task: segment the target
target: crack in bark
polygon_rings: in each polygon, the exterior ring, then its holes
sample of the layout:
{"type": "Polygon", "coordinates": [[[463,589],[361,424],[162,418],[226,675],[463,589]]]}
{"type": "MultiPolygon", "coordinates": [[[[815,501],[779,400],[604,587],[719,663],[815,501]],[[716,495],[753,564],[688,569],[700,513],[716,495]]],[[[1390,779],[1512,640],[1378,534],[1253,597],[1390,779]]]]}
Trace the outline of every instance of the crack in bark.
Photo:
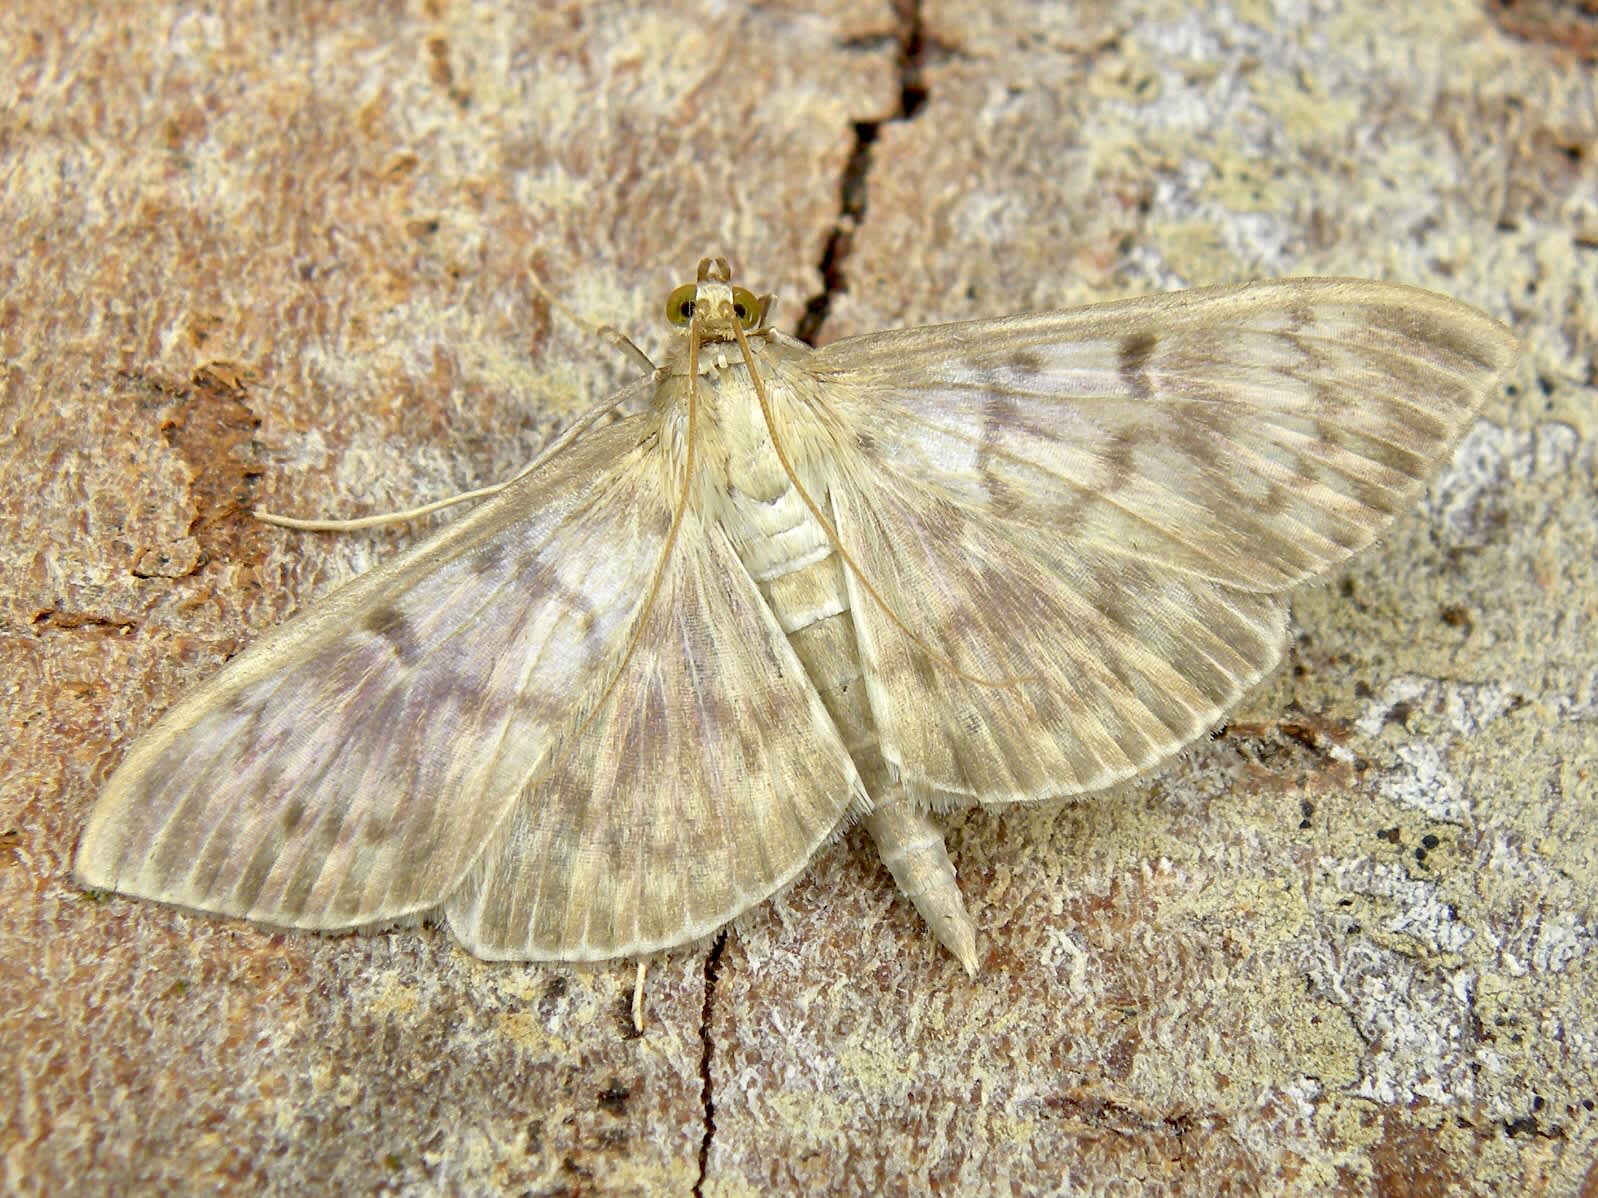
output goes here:
{"type": "Polygon", "coordinates": [[[41,635],[45,633],[86,629],[97,632],[117,634],[128,634],[137,628],[137,622],[131,618],[107,617],[88,612],[65,611],[59,608],[36,612],[30,621],[31,632],[35,635],[41,635]]]}
{"type": "Polygon", "coordinates": [[[701,1053],[700,1065],[703,1130],[698,1155],[698,1175],[692,1189],[693,1198],[703,1198],[711,1143],[716,1129],[714,1092],[711,1068],[714,1045],[712,1031],[713,1002],[722,956],[727,940],[727,932],[723,929],[717,936],[706,958],[704,969],[705,990],[700,1029],[701,1053]]]}
{"type": "Polygon", "coordinates": [[[899,81],[899,99],[895,112],[882,120],[855,123],[855,140],[842,175],[839,198],[839,213],[826,242],[819,268],[824,283],[821,291],[806,302],[804,313],[796,325],[795,336],[812,345],[830,312],[833,296],[848,289],[843,266],[852,248],[852,237],[866,215],[869,176],[872,164],[872,148],[885,124],[912,121],[927,101],[927,90],[923,81],[923,68],[929,49],[924,32],[920,0],[906,0],[897,6],[901,21],[893,39],[897,45],[896,64],[899,81]]]}

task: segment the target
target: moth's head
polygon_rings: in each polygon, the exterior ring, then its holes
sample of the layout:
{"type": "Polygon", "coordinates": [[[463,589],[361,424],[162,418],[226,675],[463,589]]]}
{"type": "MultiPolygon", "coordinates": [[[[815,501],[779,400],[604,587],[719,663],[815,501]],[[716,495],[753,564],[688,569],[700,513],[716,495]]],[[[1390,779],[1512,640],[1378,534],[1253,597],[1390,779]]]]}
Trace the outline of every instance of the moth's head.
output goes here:
{"type": "Polygon", "coordinates": [[[764,330],[767,314],[774,299],[770,295],[757,297],[747,289],[732,285],[730,268],[725,258],[705,258],[699,262],[697,282],[680,286],[672,291],[666,301],[666,316],[671,323],[696,334],[700,342],[735,341],[734,324],[748,336],[764,330]]]}

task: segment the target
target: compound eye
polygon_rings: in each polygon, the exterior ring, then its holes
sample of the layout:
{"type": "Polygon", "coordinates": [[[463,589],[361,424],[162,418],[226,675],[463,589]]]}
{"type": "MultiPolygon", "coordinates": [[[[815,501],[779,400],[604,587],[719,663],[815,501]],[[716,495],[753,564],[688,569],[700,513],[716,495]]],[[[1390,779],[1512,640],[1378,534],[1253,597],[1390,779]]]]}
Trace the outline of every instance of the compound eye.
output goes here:
{"type": "Polygon", "coordinates": [[[665,307],[667,319],[674,325],[685,326],[690,324],[694,315],[697,295],[697,284],[685,284],[674,289],[668,297],[665,307]]]}
{"type": "Polygon", "coordinates": [[[754,294],[742,287],[733,287],[733,307],[736,318],[744,329],[751,330],[755,328],[761,317],[760,302],[754,294]]]}

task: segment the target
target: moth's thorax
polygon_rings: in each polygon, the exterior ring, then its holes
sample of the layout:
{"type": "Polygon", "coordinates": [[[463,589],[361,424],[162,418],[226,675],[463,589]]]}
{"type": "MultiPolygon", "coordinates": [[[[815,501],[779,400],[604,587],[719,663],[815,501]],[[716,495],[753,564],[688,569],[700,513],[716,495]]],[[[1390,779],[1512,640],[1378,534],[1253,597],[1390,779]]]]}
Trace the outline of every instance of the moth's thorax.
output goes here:
{"type": "MultiPolygon", "coordinates": [[[[694,423],[693,473],[688,492],[690,509],[724,528],[747,568],[758,581],[829,554],[832,544],[795,486],[774,441],[767,410],[789,465],[811,498],[824,505],[828,490],[826,437],[813,396],[805,392],[803,360],[811,351],[798,342],[752,337],[750,348],[767,399],[764,409],[739,345],[716,341],[700,344],[698,385],[692,396],[694,423]]],[[[663,371],[654,404],[673,468],[681,471],[688,462],[690,383],[686,352],[674,352],[663,371]]]]}

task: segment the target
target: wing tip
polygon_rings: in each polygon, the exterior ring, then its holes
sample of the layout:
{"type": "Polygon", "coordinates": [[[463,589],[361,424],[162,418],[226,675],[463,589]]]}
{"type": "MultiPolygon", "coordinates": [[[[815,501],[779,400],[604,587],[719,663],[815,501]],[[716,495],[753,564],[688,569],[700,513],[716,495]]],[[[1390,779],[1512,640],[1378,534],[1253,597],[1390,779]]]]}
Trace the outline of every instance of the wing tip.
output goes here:
{"type": "Polygon", "coordinates": [[[103,793],[90,811],[73,857],[72,877],[81,888],[114,893],[120,890],[123,854],[119,843],[113,835],[116,825],[107,794],[103,793]]]}
{"type": "MultiPolygon", "coordinates": [[[[1407,283],[1348,276],[1292,276],[1280,278],[1193,288],[1161,296],[1175,307],[1198,307],[1246,297],[1263,306],[1276,306],[1285,292],[1296,292],[1301,299],[1318,300],[1364,308],[1393,310],[1399,318],[1395,323],[1413,326],[1417,319],[1423,319],[1433,341],[1447,342],[1450,348],[1475,361],[1483,371],[1496,376],[1509,368],[1519,350],[1519,339],[1505,323],[1478,307],[1438,290],[1407,283]]],[[[1129,306],[1137,301],[1116,301],[1129,306]]]]}

